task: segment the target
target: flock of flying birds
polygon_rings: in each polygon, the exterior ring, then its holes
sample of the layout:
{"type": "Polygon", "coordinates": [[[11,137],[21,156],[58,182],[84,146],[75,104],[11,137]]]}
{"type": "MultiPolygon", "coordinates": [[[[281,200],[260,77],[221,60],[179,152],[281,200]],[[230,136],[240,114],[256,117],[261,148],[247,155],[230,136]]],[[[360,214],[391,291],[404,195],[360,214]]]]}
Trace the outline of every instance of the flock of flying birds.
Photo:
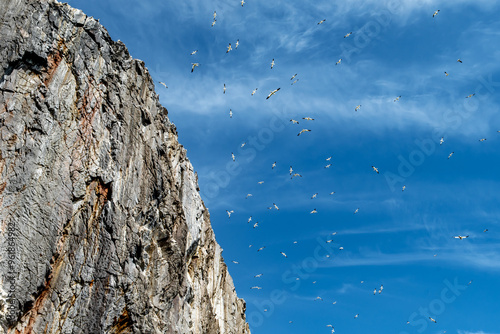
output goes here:
{"type": "MultiPolygon", "coordinates": [[[[237,39],[233,46],[230,42],[226,49],[226,54],[230,52],[238,49],[239,43],[239,39],[237,39]]],[[[298,172],[294,171],[292,165],[289,168],[289,175],[291,179],[298,177],[303,177],[298,172]]],[[[280,91],[280,87],[270,91],[266,98],[268,100],[280,91]]],[[[385,286],[381,285],[373,290],[373,295],[381,294],[385,286]]],[[[296,73],[290,77],[291,85],[295,84],[300,80],[296,78],[298,74],[296,73]]],[[[303,127],[296,136],[300,136],[312,130],[303,127]]],[[[327,163],[323,168],[329,168],[333,165],[330,162],[332,158],[331,156],[325,159],[327,163]]],[[[458,235],[452,237],[461,240],[469,238],[469,235],[458,235]]],[[[267,209],[280,211],[278,205],[274,203],[267,209]]],[[[212,27],[217,23],[217,14],[214,10],[213,15],[212,27]]],[[[191,65],[191,72],[194,72],[196,67],[201,65],[194,61],[191,65]]],[[[315,119],[307,116],[301,118],[306,122],[313,122],[315,119]]],[[[300,121],[294,119],[290,119],[291,125],[299,125],[300,121]]],[[[234,212],[234,210],[226,210],[229,220],[234,212]]],[[[226,95],[227,84],[223,83],[222,93],[226,95]]],[[[376,174],[380,174],[378,167],[370,166],[376,174]]],[[[251,287],[252,290],[261,290],[262,287],[256,285],[251,287]]],[[[275,65],[275,59],[273,58],[270,63],[271,71],[275,65]]],[[[234,153],[231,151],[231,158],[234,163],[237,159],[234,153]]],[[[357,112],[361,109],[361,104],[354,107],[354,111],[357,112]]],[[[258,87],[251,91],[251,97],[257,93],[258,87]]],[[[349,38],[354,32],[348,32],[343,38],[349,38]]],[[[329,324],[325,327],[330,327],[333,334],[335,331],[334,326],[329,324]]],[[[259,221],[253,222],[253,228],[258,228],[259,221]]],[[[262,251],[267,247],[263,246],[257,249],[257,253],[262,251]]],[[[194,57],[199,51],[195,50],[189,54],[194,57]]],[[[325,23],[326,19],[323,19],[316,23],[319,25],[325,23]]],[[[476,93],[472,93],[464,98],[473,98],[476,93]]],[[[398,102],[401,98],[401,94],[394,99],[394,102],[398,102]]],[[[437,16],[440,10],[436,10],[432,16],[433,18],[437,16]]],[[[275,160],[271,166],[272,170],[276,167],[277,163],[275,160]]],[[[445,140],[442,136],[438,143],[442,145],[445,140]]],[[[282,250],[280,253],[284,258],[289,258],[282,250]]],[[[309,214],[314,214],[318,212],[315,207],[309,214]]],[[[341,57],[334,65],[340,65],[342,61],[341,57]]],[[[253,196],[250,192],[244,197],[247,199],[253,196]]],[[[313,300],[323,301],[322,297],[318,296],[313,300]]],[[[311,199],[315,199],[319,195],[316,193],[311,196],[311,199]]],[[[429,317],[429,321],[437,323],[436,319],[429,317]]],[[[455,152],[450,152],[447,159],[450,159],[455,152]]],[[[257,274],[253,278],[260,278],[264,274],[257,274]]],[[[228,112],[231,119],[233,115],[232,109],[228,112]]],[[[485,137],[478,140],[481,142],[487,141],[485,137]]],[[[250,216],[247,223],[252,223],[252,216],[250,216]]],[[[158,82],[166,88],[168,88],[164,82],[158,82]]],[[[405,191],[407,185],[402,185],[402,191],[405,191]]],[[[356,214],[359,212],[359,208],[356,208],[353,213],[356,214]]],[[[245,4],[244,0],[240,1],[242,8],[245,4]]],[[[328,239],[327,243],[333,242],[333,239],[328,239]]],[[[259,181],[258,184],[262,185],[265,181],[259,181]]],[[[239,264],[239,261],[231,261],[235,264],[239,264]]],[[[358,318],[360,314],[356,314],[353,318],[358,318]]],[[[445,71],[445,76],[448,77],[449,73],[445,71]]],[[[240,147],[244,147],[247,143],[243,143],[240,147]]],[[[461,58],[456,61],[462,63],[461,58]]],[[[484,229],[483,233],[488,231],[488,229],[484,229]]],[[[330,192],[331,196],[336,192],[330,192]]],[[[343,247],[339,247],[339,250],[343,250],[343,247]]],[[[292,243],[296,244],[297,240],[292,243]]],[[[332,235],[336,235],[335,231],[332,235]]],[[[334,300],[333,304],[337,304],[334,300]]]]}

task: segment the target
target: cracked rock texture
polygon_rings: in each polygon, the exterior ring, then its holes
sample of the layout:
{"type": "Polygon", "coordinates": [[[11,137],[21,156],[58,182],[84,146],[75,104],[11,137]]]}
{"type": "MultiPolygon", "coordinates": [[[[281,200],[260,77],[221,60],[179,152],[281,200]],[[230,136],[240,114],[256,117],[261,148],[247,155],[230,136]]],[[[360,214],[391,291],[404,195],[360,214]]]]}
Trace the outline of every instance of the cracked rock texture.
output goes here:
{"type": "Polygon", "coordinates": [[[176,128],[168,119],[166,109],[160,105],[152,80],[143,62],[131,58],[123,43],[113,41],[98,21],[71,7],[53,0],[0,0],[0,207],[0,333],[250,333],[245,318],[245,302],[238,298],[209,221],[209,214],[198,193],[197,178],[182,146],[178,143],[176,128]]]}

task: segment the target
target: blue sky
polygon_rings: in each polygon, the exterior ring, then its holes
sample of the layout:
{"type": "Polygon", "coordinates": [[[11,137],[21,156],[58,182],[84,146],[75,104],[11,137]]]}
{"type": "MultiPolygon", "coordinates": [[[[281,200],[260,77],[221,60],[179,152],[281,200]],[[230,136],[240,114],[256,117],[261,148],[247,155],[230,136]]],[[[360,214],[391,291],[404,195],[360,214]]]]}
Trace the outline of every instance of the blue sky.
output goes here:
{"type": "Polygon", "coordinates": [[[133,57],[144,60],[155,82],[157,92],[179,132],[179,141],[184,145],[198,175],[202,196],[211,214],[211,221],[239,295],[247,301],[247,318],[253,333],[331,333],[330,323],[337,333],[423,333],[498,334],[500,239],[500,154],[500,1],[484,0],[433,1],[429,0],[277,1],[247,0],[242,8],[238,0],[206,1],[121,1],[71,0],[69,4],[100,20],[114,40],[123,40],[133,57]],[[303,177],[290,178],[289,166],[303,177]],[[265,99],[271,90],[281,88],[273,97],[265,99]],[[217,13],[217,23],[211,27],[214,9],[217,13]],[[191,74],[191,62],[201,64],[191,74]],[[459,235],[470,235],[466,240],[454,239],[459,235]],[[229,219],[225,210],[235,210],[229,219]],[[225,53],[229,42],[234,50],[225,53]],[[300,129],[312,130],[298,136],[300,129]],[[383,285],[382,293],[372,293],[383,285]],[[169,89],[157,84],[163,80],[169,89]],[[296,84],[289,80],[296,73],[296,84]]]}

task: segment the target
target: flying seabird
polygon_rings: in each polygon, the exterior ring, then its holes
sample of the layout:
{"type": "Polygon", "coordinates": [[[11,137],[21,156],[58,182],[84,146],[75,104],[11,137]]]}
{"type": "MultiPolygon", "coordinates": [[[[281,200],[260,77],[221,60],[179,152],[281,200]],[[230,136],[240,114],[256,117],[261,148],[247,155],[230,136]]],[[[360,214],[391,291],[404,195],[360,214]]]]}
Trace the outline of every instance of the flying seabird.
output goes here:
{"type": "Polygon", "coordinates": [[[402,97],[400,96],[399,96],[395,98],[394,101],[395,102],[400,101],[398,100],[402,97]]]}
{"type": "Polygon", "coordinates": [[[250,223],[252,219],[252,216],[250,216],[247,223],[250,223]]]}
{"type": "Polygon", "coordinates": [[[164,82],[159,81],[159,84],[163,85],[165,88],[168,88],[164,82]]]}
{"type": "Polygon", "coordinates": [[[440,142],[439,141],[440,145],[442,145],[444,141],[444,137],[441,137],[440,142]]]}
{"type": "Polygon", "coordinates": [[[242,143],[240,147],[243,148],[246,144],[246,142],[242,143]]]}
{"type": "Polygon", "coordinates": [[[330,161],[332,157],[331,155],[330,157],[329,157],[324,160],[329,161],[330,161]]]}
{"type": "Polygon", "coordinates": [[[289,172],[291,176],[293,171],[292,167],[293,166],[290,166],[289,171],[289,172]]]}
{"type": "Polygon", "coordinates": [[[245,3],[244,0],[241,0],[241,6],[243,7],[245,3]]]}
{"type": "Polygon", "coordinates": [[[293,119],[290,119],[290,122],[292,122],[292,124],[299,124],[299,122],[293,119]]]}
{"type": "Polygon", "coordinates": [[[404,186],[403,184],[402,191],[404,191],[406,187],[405,184],[404,186]]]}
{"type": "Polygon", "coordinates": [[[262,247],[257,250],[257,252],[258,252],[266,248],[265,246],[262,247]]]}
{"type": "Polygon", "coordinates": [[[214,19],[211,25],[213,27],[216,23],[216,21],[218,20],[214,19]]]}
{"type": "Polygon", "coordinates": [[[325,19],[322,20],[317,23],[319,25],[325,22],[327,20],[325,19]]]}
{"type": "Polygon", "coordinates": [[[330,192],[330,195],[332,195],[336,192],[330,192]]]}
{"type": "Polygon", "coordinates": [[[316,193],[312,195],[311,199],[313,199],[317,197],[318,193],[316,193]]]}
{"type": "Polygon", "coordinates": [[[226,86],[224,82],[223,89],[223,94],[225,94],[226,90],[226,86]]]}
{"type": "Polygon", "coordinates": [[[314,209],[309,213],[312,214],[317,213],[317,211],[318,210],[314,209]]]}
{"type": "Polygon", "coordinates": [[[232,262],[236,264],[239,264],[239,262],[233,260],[232,262]]]}
{"type": "Polygon", "coordinates": [[[235,49],[237,49],[239,45],[239,40],[238,38],[235,44],[235,49]]]}
{"type": "Polygon", "coordinates": [[[445,71],[444,74],[445,72],[445,76],[448,76],[450,74],[445,71]]]}
{"type": "Polygon", "coordinates": [[[230,52],[232,50],[231,43],[228,44],[230,45],[228,45],[226,53],[230,52]]]}
{"type": "Polygon", "coordinates": [[[362,105],[358,105],[355,107],[355,111],[359,110],[361,106],[362,105]]]}
{"type": "Polygon", "coordinates": [[[448,159],[452,158],[451,157],[454,153],[455,152],[452,152],[448,155],[448,159]]]}
{"type": "Polygon", "coordinates": [[[262,288],[258,286],[255,286],[250,288],[251,289],[258,289],[258,290],[262,289],[262,288]]]}
{"type": "Polygon", "coordinates": [[[298,134],[297,136],[301,136],[300,135],[305,132],[309,132],[312,130],[306,129],[302,129],[298,134]]]}
{"type": "Polygon", "coordinates": [[[292,179],[297,176],[300,177],[301,177],[303,176],[298,173],[294,173],[291,178],[292,179]]]}
{"type": "Polygon", "coordinates": [[[272,165],[272,169],[274,169],[276,166],[276,160],[272,165]]]}
{"type": "Polygon", "coordinates": [[[486,141],[486,138],[482,138],[478,140],[481,142],[486,141]]]}
{"type": "Polygon", "coordinates": [[[249,194],[246,195],[246,199],[249,197],[253,196],[253,195],[249,193],[249,194]]]}
{"type": "Polygon", "coordinates": [[[459,236],[454,236],[454,238],[462,240],[469,237],[468,235],[464,236],[458,235],[459,236]]]}
{"type": "Polygon", "coordinates": [[[232,213],[234,213],[234,210],[228,211],[227,209],[226,211],[227,213],[229,218],[230,218],[232,213]]]}
{"type": "Polygon", "coordinates": [[[258,184],[263,184],[265,182],[263,181],[259,181],[258,184]]]}
{"type": "Polygon", "coordinates": [[[378,168],[374,167],[376,166],[371,166],[376,173],[379,174],[379,172],[378,168]]]}
{"type": "Polygon", "coordinates": [[[273,206],[279,211],[279,207],[274,203],[273,202],[273,206]]]}
{"type": "Polygon", "coordinates": [[[193,72],[195,68],[196,67],[200,65],[199,63],[192,63],[192,68],[191,72],[193,72]]]}
{"type": "Polygon", "coordinates": [[[323,168],[330,168],[332,164],[328,164],[323,168]]]}
{"type": "Polygon", "coordinates": [[[470,98],[474,96],[476,94],[474,93],[469,95],[465,98],[470,98]]]}
{"type": "Polygon", "coordinates": [[[256,89],[252,91],[251,95],[253,96],[256,92],[258,89],[257,87],[256,89]]]}
{"type": "Polygon", "coordinates": [[[357,208],[354,213],[355,214],[359,212],[359,208],[357,208]]]}
{"type": "Polygon", "coordinates": [[[436,17],[434,16],[438,15],[438,12],[441,10],[437,10],[433,13],[433,17],[436,17]]]}
{"type": "Polygon", "coordinates": [[[195,55],[198,51],[199,50],[195,50],[191,52],[190,55],[195,55]]]}
{"type": "Polygon", "coordinates": [[[253,228],[259,227],[258,226],[258,221],[254,223],[253,228]]]}
{"type": "Polygon", "coordinates": [[[345,38],[349,37],[352,33],[353,32],[351,32],[347,33],[344,37],[345,38]]]}
{"type": "Polygon", "coordinates": [[[215,10],[213,14],[213,19],[215,20],[217,15],[215,10]]]}
{"type": "Polygon", "coordinates": [[[335,65],[337,65],[341,63],[342,59],[341,57],[336,63],[335,65]]]}
{"type": "Polygon", "coordinates": [[[232,118],[233,114],[231,108],[229,114],[230,118],[232,118]]]}
{"type": "Polygon", "coordinates": [[[258,274],[254,276],[256,278],[260,278],[263,274],[258,274]]]}
{"type": "Polygon", "coordinates": [[[271,68],[272,70],[275,64],[274,61],[274,59],[273,57],[271,64],[271,68]]]}
{"type": "Polygon", "coordinates": [[[280,252],[280,254],[282,254],[286,259],[287,257],[287,256],[284,252],[280,252]]]}
{"type": "Polygon", "coordinates": [[[233,162],[235,161],[235,157],[232,151],[231,154],[233,162]]]}
{"type": "Polygon", "coordinates": [[[435,323],[437,323],[437,321],[431,317],[429,317],[430,321],[431,321],[435,323]]]}
{"type": "Polygon", "coordinates": [[[310,117],[304,117],[301,119],[307,120],[314,121],[314,119],[310,117]]]}
{"type": "Polygon", "coordinates": [[[294,85],[297,81],[298,83],[299,79],[294,80],[291,84],[292,85],[294,85]]]}
{"type": "Polygon", "coordinates": [[[281,89],[279,88],[278,88],[270,92],[270,94],[265,98],[268,99],[272,96],[278,91],[281,89]]]}
{"type": "Polygon", "coordinates": [[[323,299],[319,296],[318,296],[314,299],[317,300],[323,301],[323,299]]]}
{"type": "Polygon", "coordinates": [[[457,59],[457,62],[462,63],[462,61],[459,57],[459,59],[457,59]]]}
{"type": "Polygon", "coordinates": [[[297,75],[297,73],[293,75],[290,80],[293,80],[297,75]]]}

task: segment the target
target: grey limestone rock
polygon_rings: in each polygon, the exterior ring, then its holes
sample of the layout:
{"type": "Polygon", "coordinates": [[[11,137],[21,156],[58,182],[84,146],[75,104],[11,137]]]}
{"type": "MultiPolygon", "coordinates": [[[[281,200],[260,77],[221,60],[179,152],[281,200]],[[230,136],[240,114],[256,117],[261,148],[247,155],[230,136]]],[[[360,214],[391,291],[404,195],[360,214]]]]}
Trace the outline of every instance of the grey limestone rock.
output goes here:
{"type": "Polygon", "coordinates": [[[196,175],[183,147],[178,143],[176,128],[168,119],[166,109],[160,105],[152,80],[143,62],[132,58],[123,43],[113,41],[98,21],[71,7],[53,0],[0,0],[0,7],[0,282],[0,333],[250,333],[245,317],[245,302],[237,296],[211,227],[209,213],[199,195],[196,175]]]}

